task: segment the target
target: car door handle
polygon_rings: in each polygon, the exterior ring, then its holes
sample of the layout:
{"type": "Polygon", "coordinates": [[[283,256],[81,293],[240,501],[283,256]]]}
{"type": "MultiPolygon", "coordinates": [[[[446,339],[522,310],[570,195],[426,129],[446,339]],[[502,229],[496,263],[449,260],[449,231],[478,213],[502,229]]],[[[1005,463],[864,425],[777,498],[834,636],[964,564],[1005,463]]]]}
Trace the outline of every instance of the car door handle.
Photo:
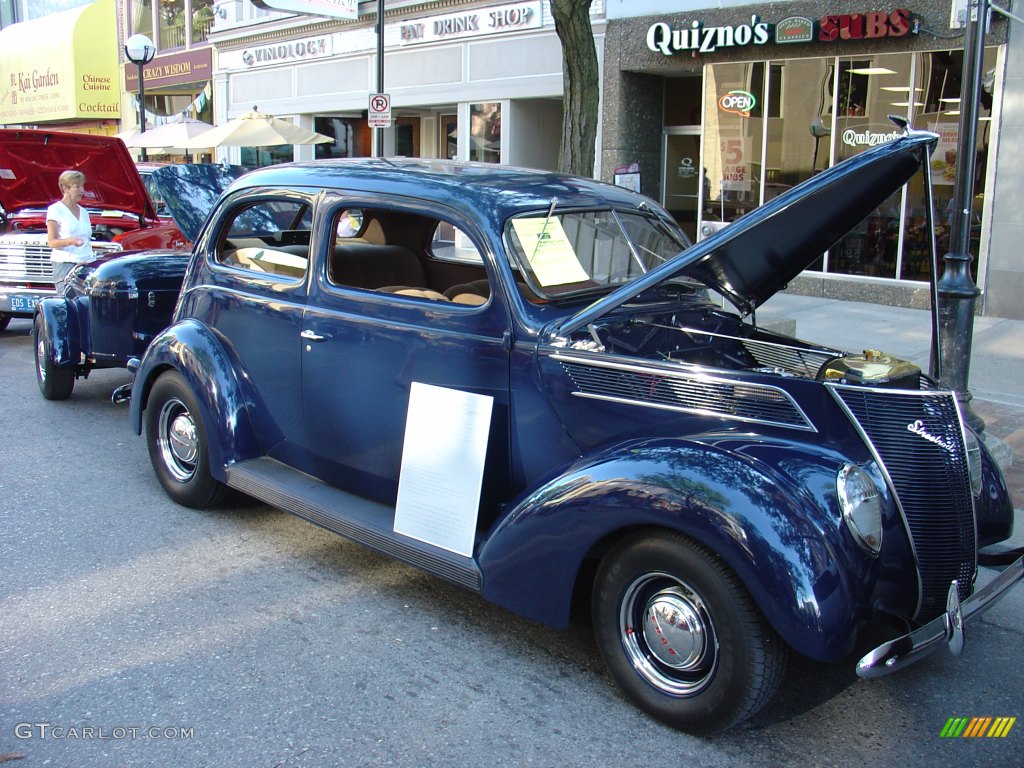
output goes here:
{"type": "Polygon", "coordinates": [[[318,334],[311,330],[308,329],[301,331],[300,336],[302,339],[314,341],[320,341],[324,340],[328,338],[328,336],[318,334]]]}

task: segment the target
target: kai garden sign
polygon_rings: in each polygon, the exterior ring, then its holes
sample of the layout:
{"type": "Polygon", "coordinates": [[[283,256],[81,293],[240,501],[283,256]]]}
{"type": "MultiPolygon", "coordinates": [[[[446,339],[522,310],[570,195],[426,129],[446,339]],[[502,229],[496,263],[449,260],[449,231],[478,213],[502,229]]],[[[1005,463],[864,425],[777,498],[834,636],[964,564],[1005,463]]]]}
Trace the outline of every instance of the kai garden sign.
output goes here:
{"type": "Polygon", "coordinates": [[[753,45],[825,42],[897,38],[917,33],[920,25],[919,18],[904,8],[892,11],[849,14],[827,15],[818,20],[800,16],[789,17],[774,24],[764,21],[756,14],[751,16],[749,23],[719,26],[705,26],[701,20],[692,21],[689,26],[675,27],[664,21],[652,24],[648,30],[646,40],[649,50],[668,56],[683,53],[712,53],[719,49],[743,47],[753,45]]]}

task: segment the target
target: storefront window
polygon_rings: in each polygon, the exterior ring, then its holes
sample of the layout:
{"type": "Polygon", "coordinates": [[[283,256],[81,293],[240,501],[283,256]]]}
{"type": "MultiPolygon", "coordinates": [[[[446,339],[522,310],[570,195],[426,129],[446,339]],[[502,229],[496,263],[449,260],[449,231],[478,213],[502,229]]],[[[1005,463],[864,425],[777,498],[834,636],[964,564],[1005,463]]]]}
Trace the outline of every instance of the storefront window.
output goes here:
{"type": "Polygon", "coordinates": [[[211,28],[215,20],[214,0],[191,0],[192,20],[192,31],[190,44],[194,44],[206,41],[211,28]]]}
{"type": "MultiPolygon", "coordinates": [[[[892,114],[909,118],[912,127],[936,132],[941,138],[930,163],[935,206],[932,220],[939,258],[948,251],[956,169],[964,160],[957,157],[962,51],[927,52],[709,65],[705,68],[704,161],[705,180],[701,233],[710,232],[812,176],[889,138],[899,129],[887,118],[892,114]]],[[[930,279],[928,220],[924,184],[919,174],[893,195],[811,267],[815,271],[921,281],[930,279]]],[[[998,56],[995,47],[985,51],[975,158],[975,181],[970,242],[974,273],[978,264],[988,142],[991,129],[992,82],[998,56]]]]}
{"type": "Polygon", "coordinates": [[[497,163],[501,162],[501,106],[500,102],[470,104],[470,116],[471,120],[470,135],[470,160],[482,162],[497,163]]]}
{"type": "MultiPolygon", "coordinates": [[[[898,128],[887,118],[890,113],[910,118],[921,94],[912,88],[912,54],[890,54],[839,59],[836,88],[836,117],[833,138],[836,161],[840,161],[862,152],[893,134],[898,128]]],[[[896,278],[903,231],[903,191],[899,190],[878,206],[870,216],[836,245],[829,254],[828,271],[835,273],[896,278]]]]}
{"type": "Polygon", "coordinates": [[[449,159],[456,159],[458,156],[458,123],[456,114],[442,114],[440,118],[441,131],[440,132],[440,139],[439,156],[449,159]]]}
{"type": "Polygon", "coordinates": [[[337,157],[370,157],[372,153],[372,135],[366,118],[340,117],[314,117],[314,131],[334,138],[334,143],[315,144],[315,155],[317,159],[337,157]]]}
{"type": "Polygon", "coordinates": [[[763,170],[762,155],[764,118],[755,116],[764,97],[763,88],[752,94],[752,75],[760,64],[718,64],[708,67],[705,79],[705,143],[703,172],[706,177],[703,221],[732,222],[760,204],[760,180],[763,170]]]}
{"type": "MultiPolygon", "coordinates": [[[[920,54],[916,55],[916,79],[920,96],[915,106],[913,125],[939,133],[939,142],[931,161],[931,176],[935,206],[934,222],[937,251],[940,259],[950,248],[950,229],[955,209],[953,196],[958,167],[963,163],[958,154],[962,50],[920,54]]],[[[976,283],[984,196],[985,173],[991,123],[993,71],[996,65],[996,49],[986,49],[982,71],[984,75],[979,101],[976,151],[973,159],[974,183],[969,243],[969,252],[975,257],[970,266],[976,283]]],[[[915,177],[908,186],[904,256],[901,275],[905,279],[928,280],[928,266],[923,258],[914,258],[914,249],[927,257],[927,245],[922,203],[924,196],[923,182],[915,177]],[[915,247],[915,236],[925,247],[915,247]]]]}
{"type": "Polygon", "coordinates": [[[164,50],[185,46],[185,0],[161,0],[159,4],[158,22],[159,26],[158,35],[159,35],[158,50],[164,50]]]}
{"type": "Polygon", "coordinates": [[[396,117],[395,122],[395,155],[405,157],[420,157],[420,117],[396,117]]]}
{"type": "Polygon", "coordinates": [[[152,38],[153,34],[153,23],[152,0],[130,0],[129,6],[131,29],[131,34],[135,34],[140,33],[152,38]]]}

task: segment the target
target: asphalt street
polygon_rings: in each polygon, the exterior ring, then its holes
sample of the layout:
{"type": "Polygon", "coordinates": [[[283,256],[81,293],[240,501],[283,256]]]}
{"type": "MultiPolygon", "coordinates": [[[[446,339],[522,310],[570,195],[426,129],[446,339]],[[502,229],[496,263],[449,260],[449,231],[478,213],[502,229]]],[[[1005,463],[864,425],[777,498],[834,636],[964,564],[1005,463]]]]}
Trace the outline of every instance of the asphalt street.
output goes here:
{"type": "Polygon", "coordinates": [[[122,371],[98,371],[65,402],[45,402],[36,389],[28,321],[14,321],[0,339],[0,760],[18,766],[131,767],[478,766],[583,766],[650,765],[735,768],[781,766],[1018,766],[1024,764],[1024,718],[1004,738],[939,738],[949,717],[1024,717],[1024,588],[1019,588],[969,630],[963,658],[942,653],[887,679],[858,681],[850,662],[830,667],[794,658],[780,694],[766,711],[730,733],[704,739],[683,735],[648,719],[620,696],[604,671],[586,623],[558,632],[519,618],[468,592],[366,550],[279,511],[257,504],[212,513],[179,508],[164,495],[151,470],[143,439],[129,431],[126,407],[110,405],[109,395],[129,377],[122,371]]]}

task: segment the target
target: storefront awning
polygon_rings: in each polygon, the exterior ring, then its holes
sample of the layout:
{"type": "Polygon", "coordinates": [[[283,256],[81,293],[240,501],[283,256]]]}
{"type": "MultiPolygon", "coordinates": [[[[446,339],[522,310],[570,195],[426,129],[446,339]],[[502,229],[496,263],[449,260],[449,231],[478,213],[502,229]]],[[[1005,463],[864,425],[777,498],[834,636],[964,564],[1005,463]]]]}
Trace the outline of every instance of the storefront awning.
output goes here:
{"type": "Polygon", "coordinates": [[[115,0],[97,0],[90,5],[12,25],[0,30],[0,72],[4,73],[0,88],[0,125],[29,124],[81,119],[117,119],[120,115],[120,88],[115,0]]]}

